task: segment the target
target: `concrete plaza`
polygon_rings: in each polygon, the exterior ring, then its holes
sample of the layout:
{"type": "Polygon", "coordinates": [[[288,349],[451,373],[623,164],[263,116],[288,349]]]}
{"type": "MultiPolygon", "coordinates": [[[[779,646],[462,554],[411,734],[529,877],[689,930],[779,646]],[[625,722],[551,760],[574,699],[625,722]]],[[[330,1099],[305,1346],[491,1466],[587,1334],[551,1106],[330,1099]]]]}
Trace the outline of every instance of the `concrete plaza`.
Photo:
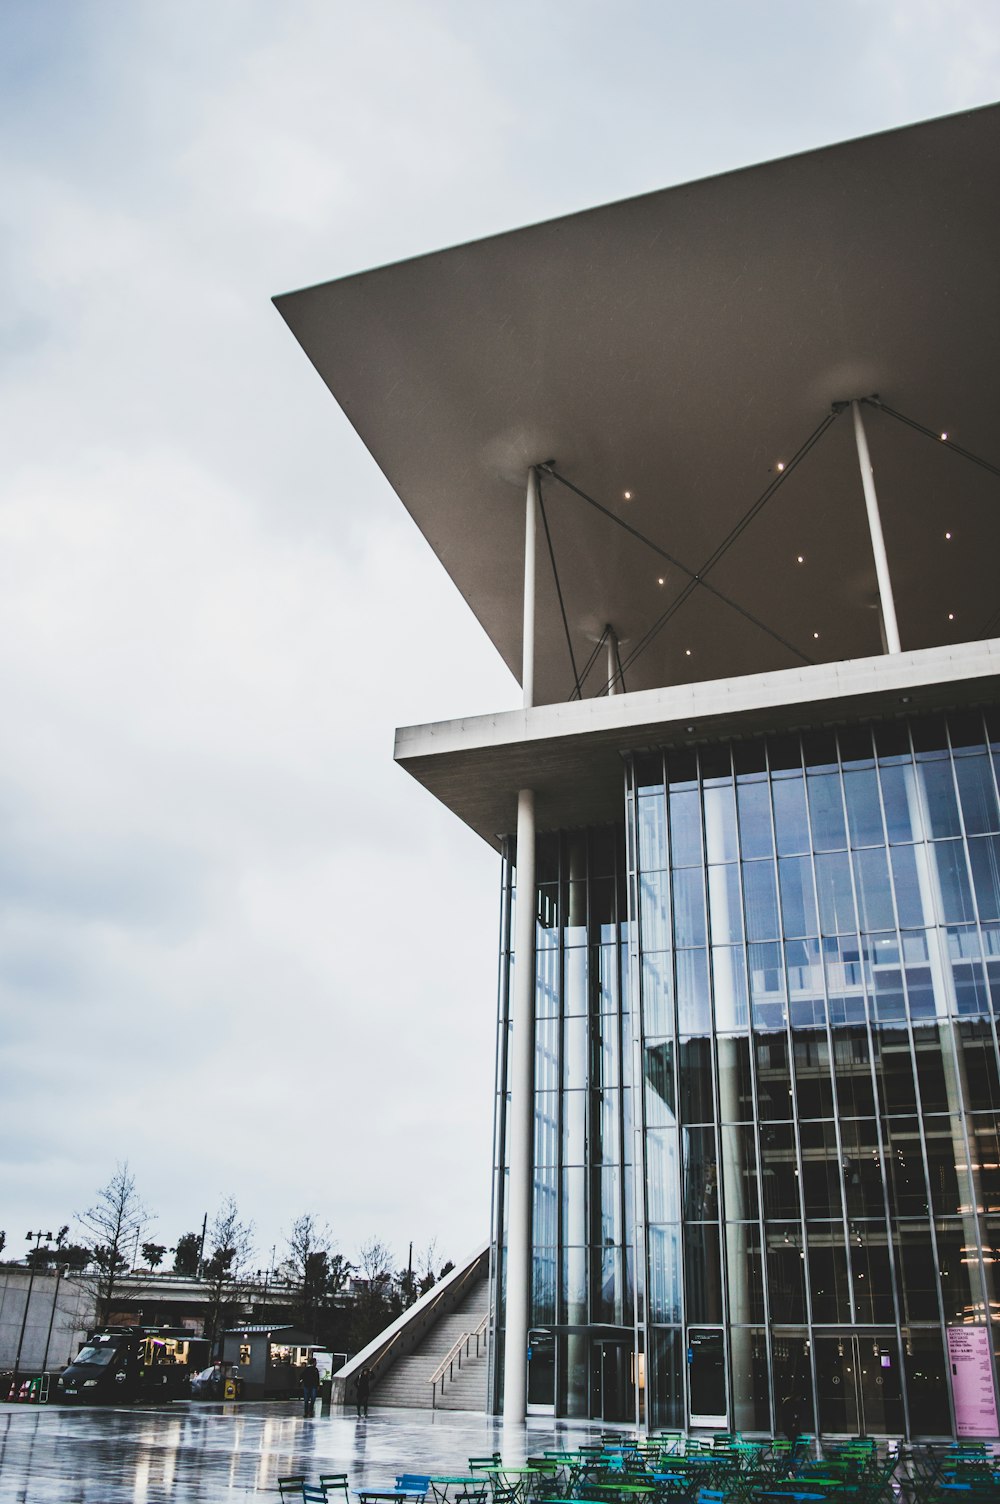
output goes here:
{"type": "Polygon", "coordinates": [[[372,1408],[369,1418],[358,1420],[350,1410],[305,1420],[296,1404],[271,1402],[247,1405],[177,1403],[171,1406],[107,1408],[0,1405],[0,1500],[5,1504],[157,1504],[196,1500],[208,1504],[257,1497],[278,1500],[277,1478],[299,1472],[314,1480],[320,1472],[347,1472],[351,1488],[391,1484],[397,1471],[445,1473],[466,1470],[468,1457],[499,1450],[512,1466],[558,1439],[578,1445],[601,1427],[541,1418],[516,1427],[473,1413],[372,1408]]]}

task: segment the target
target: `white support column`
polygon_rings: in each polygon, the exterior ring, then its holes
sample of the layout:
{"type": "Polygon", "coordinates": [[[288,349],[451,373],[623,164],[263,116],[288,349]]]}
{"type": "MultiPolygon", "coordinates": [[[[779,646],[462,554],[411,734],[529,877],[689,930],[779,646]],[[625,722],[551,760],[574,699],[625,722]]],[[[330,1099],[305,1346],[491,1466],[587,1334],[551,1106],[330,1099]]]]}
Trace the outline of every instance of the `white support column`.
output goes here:
{"type": "Polygon", "coordinates": [[[897,655],[901,650],[889,569],[882,530],[872,467],[859,402],[853,399],[851,406],[857,450],[877,577],[885,639],[888,653],[897,655]]]}
{"type": "Polygon", "coordinates": [[[528,474],[526,502],[522,653],[522,680],[524,709],[534,706],[535,622],[536,566],[536,541],[538,506],[538,482],[536,469],[532,466],[528,474]]]}
{"type": "Polygon", "coordinates": [[[608,695],[619,694],[621,687],[618,672],[617,650],[618,646],[617,635],[609,623],[607,627],[607,671],[608,695]]]}
{"type": "Polygon", "coordinates": [[[511,1095],[508,1165],[506,1291],[503,1420],[521,1423],[526,1416],[527,1350],[531,1295],[534,1098],[535,905],[535,811],[533,790],[523,789],[518,794],[516,861],[515,957],[508,1063],[508,1085],[511,1095]]]}

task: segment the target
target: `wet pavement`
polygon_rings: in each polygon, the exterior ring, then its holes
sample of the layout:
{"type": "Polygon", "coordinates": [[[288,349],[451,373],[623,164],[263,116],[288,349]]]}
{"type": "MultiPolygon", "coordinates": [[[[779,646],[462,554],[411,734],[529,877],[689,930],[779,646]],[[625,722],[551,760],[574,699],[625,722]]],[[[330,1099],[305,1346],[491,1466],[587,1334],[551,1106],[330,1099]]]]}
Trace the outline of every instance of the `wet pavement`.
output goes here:
{"type": "Polygon", "coordinates": [[[505,1461],[515,1466],[527,1455],[566,1441],[575,1446],[600,1433],[600,1426],[538,1418],[516,1428],[474,1413],[373,1408],[367,1420],[339,1410],[306,1420],[292,1403],[215,1404],[184,1402],[162,1407],[96,1408],[0,1404],[0,1501],[4,1504],[186,1504],[190,1501],[217,1504],[250,1498],[278,1501],[277,1478],[301,1472],[314,1481],[320,1472],[347,1472],[351,1488],[391,1485],[397,1472],[436,1473],[465,1472],[469,1457],[501,1450],[505,1461]]]}

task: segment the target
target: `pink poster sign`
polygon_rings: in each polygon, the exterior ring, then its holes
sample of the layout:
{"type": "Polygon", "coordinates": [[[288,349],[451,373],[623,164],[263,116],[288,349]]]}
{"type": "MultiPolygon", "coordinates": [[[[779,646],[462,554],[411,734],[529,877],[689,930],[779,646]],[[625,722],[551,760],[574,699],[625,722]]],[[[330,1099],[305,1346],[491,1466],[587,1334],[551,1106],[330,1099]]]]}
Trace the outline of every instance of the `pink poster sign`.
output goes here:
{"type": "Polygon", "coordinates": [[[998,1419],[990,1356],[989,1331],[985,1326],[949,1327],[947,1331],[949,1364],[958,1438],[996,1437],[998,1433],[998,1419]]]}

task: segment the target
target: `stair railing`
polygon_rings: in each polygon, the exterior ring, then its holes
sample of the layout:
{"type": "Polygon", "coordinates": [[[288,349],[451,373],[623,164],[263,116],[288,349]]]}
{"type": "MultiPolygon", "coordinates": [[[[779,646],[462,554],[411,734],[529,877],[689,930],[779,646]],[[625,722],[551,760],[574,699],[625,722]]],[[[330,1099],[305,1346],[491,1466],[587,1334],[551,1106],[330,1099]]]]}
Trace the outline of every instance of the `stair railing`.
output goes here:
{"type": "Polygon", "coordinates": [[[432,1386],[432,1409],[435,1408],[439,1390],[442,1396],[447,1382],[453,1381],[455,1368],[461,1369],[464,1356],[467,1360],[472,1356],[471,1347],[475,1344],[475,1358],[479,1358],[481,1341],[484,1352],[486,1347],[486,1331],[489,1313],[487,1312],[473,1331],[464,1333],[459,1337],[428,1381],[432,1386]]]}

